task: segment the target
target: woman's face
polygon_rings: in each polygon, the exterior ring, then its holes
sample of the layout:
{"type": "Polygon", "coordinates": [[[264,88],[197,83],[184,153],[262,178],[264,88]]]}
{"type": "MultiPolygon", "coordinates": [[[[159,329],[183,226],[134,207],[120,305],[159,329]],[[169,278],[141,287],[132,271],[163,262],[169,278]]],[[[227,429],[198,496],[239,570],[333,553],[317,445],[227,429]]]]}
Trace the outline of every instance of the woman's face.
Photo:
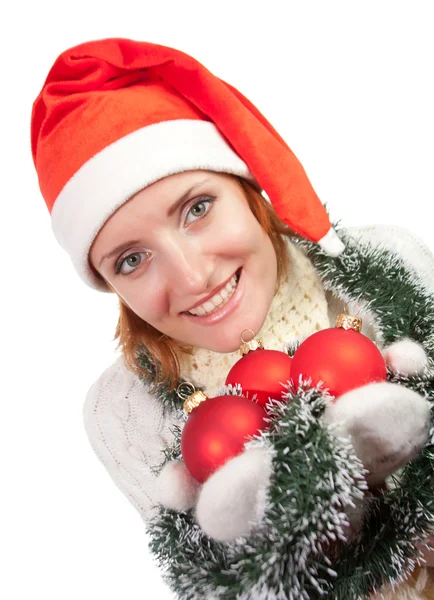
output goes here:
{"type": "Polygon", "coordinates": [[[112,215],[100,231],[91,249],[90,256],[91,264],[111,285],[136,314],[156,329],[179,342],[220,352],[230,352],[239,348],[242,330],[250,329],[258,333],[266,317],[276,288],[277,264],[275,252],[271,242],[250,210],[242,189],[234,177],[207,171],[188,171],[165,178],[140,191],[112,215]]]}

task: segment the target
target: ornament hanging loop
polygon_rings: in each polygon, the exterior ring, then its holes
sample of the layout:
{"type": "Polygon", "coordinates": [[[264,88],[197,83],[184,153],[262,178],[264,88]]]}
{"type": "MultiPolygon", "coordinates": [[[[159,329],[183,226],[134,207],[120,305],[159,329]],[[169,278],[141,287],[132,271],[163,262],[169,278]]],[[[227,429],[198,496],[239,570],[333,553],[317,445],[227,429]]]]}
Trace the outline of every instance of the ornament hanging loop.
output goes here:
{"type": "Polygon", "coordinates": [[[253,330],[249,329],[244,329],[246,330],[243,330],[240,337],[242,344],[245,344],[252,340],[255,336],[255,332],[253,330]],[[251,333],[251,336],[249,340],[245,340],[243,336],[247,332],[251,333]]]}
{"type": "Polygon", "coordinates": [[[358,317],[361,311],[361,307],[358,302],[354,300],[347,303],[344,308],[344,313],[349,316],[358,317]],[[354,308],[357,312],[354,314],[350,314],[354,312],[351,308],[351,307],[355,307],[354,308]]]}
{"type": "Polygon", "coordinates": [[[259,349],[263,349],[263,344],[261,340],[254,337],[255,335],[254,331],[250,329],[246,329],[242,331],[241,336],[240,354],[243,356],[247,354],[252,351],[259,349]],[[244,333],[249,332],[253,335],[248,342],[243,337],[244,333]]]}
{"type": "Polygon", "coordinates": [[[189,396],[191,396],[196,390],[194,386],[194,385],[189,382],[183,382],[177,387],[176,392],[179,398],[183,400],[187,400],[189,396]]]}

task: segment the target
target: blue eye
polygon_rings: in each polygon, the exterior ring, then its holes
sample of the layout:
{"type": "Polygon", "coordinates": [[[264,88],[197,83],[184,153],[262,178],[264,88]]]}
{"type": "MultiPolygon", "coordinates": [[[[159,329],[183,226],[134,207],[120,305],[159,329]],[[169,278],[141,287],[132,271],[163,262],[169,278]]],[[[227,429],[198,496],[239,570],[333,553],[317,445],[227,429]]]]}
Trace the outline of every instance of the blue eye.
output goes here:
{"type": "Polygon", "coordinates": [[[197,201],[192,205],[188,211],[185,221],[186,225],[201,218],[206,215],[209,211],[212,203],[215,199],[215,197],[207,196],[203,196],[197,201]]]}
{"type": "Polygon", "coordinates": [[[146,258],[150,256],[150,252],[135,252],[130,254],[118,261],[115,268],[115,273],[117,274],[121,273],[126,275],[134,271],[143,261],[142,256],[146,258]],[[129,270],[124,270],[125,265],[132,268],[129,270]]]}

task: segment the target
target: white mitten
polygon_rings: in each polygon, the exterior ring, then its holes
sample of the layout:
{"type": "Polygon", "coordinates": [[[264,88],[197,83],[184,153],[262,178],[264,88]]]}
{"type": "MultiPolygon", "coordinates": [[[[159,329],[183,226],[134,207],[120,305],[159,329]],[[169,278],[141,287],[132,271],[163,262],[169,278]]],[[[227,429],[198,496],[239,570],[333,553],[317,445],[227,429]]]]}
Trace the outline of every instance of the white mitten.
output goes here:
{"type": "Polygon", "coordinates": [[[272,451],[264,446],[260,448],[248,448],[241,454],[230,460],[211,476],[202,486],[196,508],[196,520],[206,534],[218,541],[229,542],[248,535],[254,527],[259,525],[264,516],[266,507],[266,497],[272,474],[272,451]]]}
{"type": "Polygon", "coordinates": [[[422,373],[428,366],[428,358],[422,346],[409,338],[405,338],[392,344],[384,349],[382,353],[387,366],[393,372],[409,376],[422,373]]]}
{"type": "Polygon", "coordinates": [[[322,417],[325,423],[334,424],[336,433],[350,438],[357,455],[368,471],[367,482],[372,485],[380,483],[389,475],[414,457],[428,439],[430,420],[430,403],[414,391],[397,384],[385,382],[369,384],[348,392],[328,405],[322,417]]]}
{"type": "Polygon", "coordinates": [[[178,460],[167,463],[163,468],[159,474],[156,481],[156,500],[161,504],[167,508],[178,511],[185,511],[190,509],[196,504],[200,487],[199,483],[189,472],[183,462],[178,460]]]}

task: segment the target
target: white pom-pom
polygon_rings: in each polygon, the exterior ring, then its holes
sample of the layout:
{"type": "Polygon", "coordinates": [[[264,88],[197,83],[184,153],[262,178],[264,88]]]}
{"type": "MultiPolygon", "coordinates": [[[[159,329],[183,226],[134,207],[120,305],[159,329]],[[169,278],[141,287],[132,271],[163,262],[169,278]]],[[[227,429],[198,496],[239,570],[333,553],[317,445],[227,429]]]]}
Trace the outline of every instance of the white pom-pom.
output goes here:
{"type": "Polygon", "coordinates": [[[191,475],[182,461],[171,461],[165,465],[159,474],[156,481],[156,500],[161,504],[167,508],[178,511],[185,511],[193,507],[196,503],[200,487],[199,482],[191,475]]]}
{"type": "Polygon", "coordinates": [[[216,540],[222,542],[229,542],[239,537],[248,535],[254,526],[258,526],[264,517],[266,506],[267,492],[272,472],[272,454],[270,448],[248,448],[241,454],[230,460],[217,471],[203,484],[199,497],[196,509],[196,515],[197,521],[205,533],[216,540]]]}
{"type": "Polygon", "coordinates": [[[428,367],[428,358],[422,346],[411,339],[405,338],[394,343],[383,350],[383,356],[388,367],[395,373],[401,373],[408,376],[423,372],[428,367]]]}
{"type": "Polygon", "coordinates": [[[428,439],[430,419],[430,403],[415,392],[401,385],[385,382],[383,383],[373,383],[348,392],[329,405],[324,412],[323,419],[326,423],[335,425],[335,430],[338,434],[349,437],[359,458],[368,470],[367,481],[372,484],[381,482],[391,473],[414,457],[428,439]]]}

